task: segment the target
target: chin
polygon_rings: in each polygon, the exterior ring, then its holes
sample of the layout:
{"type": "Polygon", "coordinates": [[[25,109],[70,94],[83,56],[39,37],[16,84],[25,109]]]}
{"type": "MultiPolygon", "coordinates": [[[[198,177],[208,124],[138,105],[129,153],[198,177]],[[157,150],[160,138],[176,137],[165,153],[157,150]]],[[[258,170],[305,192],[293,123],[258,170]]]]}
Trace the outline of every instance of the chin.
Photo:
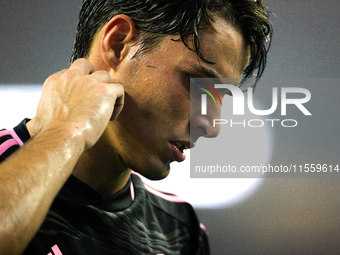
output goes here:
{"type": "Polygon", "coordinates": [[[145,177],[150,180],[156,181],[164,179],[169,175],[169,170],[166,174],[160,175],[144,176],[145,177]]]}
{"type": "Polygon", "coordinates": [[[138,174],[150,180],[157,181],[157,180],[161,180],[165,178],[169,175],[170,171],[170,168],[165,170],[166,169],[161,170],[157,169],[148,169],[146,172],[142,171],[133,171],[133,172],[138,174]]]}

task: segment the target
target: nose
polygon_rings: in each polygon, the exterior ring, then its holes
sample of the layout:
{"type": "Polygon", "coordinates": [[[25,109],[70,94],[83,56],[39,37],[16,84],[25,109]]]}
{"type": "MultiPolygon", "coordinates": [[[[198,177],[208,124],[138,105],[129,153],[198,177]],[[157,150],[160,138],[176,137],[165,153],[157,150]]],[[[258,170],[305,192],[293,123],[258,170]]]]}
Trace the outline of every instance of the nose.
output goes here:
{"type": "Polygon", "coordinates": [[[195,142],[199,137],[213,138],[218,136],[220,132],[220,129],[221,125],[215,124],[215,119],[220,119],[221,113],[221,107],[218,105],[210,105],[206,114],[207,115],[202,115],[201,111],[197,111],[191,115],[190,120],[190,135],[195,142]]]}

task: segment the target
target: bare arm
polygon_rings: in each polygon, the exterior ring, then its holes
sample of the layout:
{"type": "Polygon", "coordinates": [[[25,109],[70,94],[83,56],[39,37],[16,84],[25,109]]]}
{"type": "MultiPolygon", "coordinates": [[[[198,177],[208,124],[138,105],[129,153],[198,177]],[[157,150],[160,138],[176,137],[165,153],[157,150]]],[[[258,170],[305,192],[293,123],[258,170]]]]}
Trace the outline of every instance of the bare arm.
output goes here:
{"type": "Polygon", "coordinates": [[[53,200],[69,176],[83,151],[93,146],[105,129],[110,119],[114,119],[119,113],[123,105],[123,86],[113,84],[110,75],[103,71],[98,71],[86,60],[78,60],[68,69],[51,76],[45,81],[36,117],[29,122],[27,126],[32,138],[23,148],[19,149],[17,153],[6,160],[0,166],[0,254],[21,254],[38,230],[44,219],[53,200]]]}

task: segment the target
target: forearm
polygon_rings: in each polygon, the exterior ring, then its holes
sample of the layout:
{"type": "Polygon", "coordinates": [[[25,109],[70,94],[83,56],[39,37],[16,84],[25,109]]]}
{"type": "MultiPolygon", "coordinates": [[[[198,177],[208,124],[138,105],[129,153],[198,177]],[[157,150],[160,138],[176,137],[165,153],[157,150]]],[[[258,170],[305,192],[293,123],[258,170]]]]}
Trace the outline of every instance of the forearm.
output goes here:
{"type": "Polygon", "coordinates": [[[77,132],[67,132],[61,128],[53,128],[39,134],[30,141],[15,154],[3,162],[0,166],[0,254],[21,254],[30,241],[38,230],[44,219],[52,202],[59,191],[70,175],[77,161],[84,149],[84,144],[77,132]]]}
{"type": "Polygon", "coordinates": [[[124,90],[121,85],[113,84],[110,74],[104,71],[98,71],[87,59],[78,59],[70,67],[49,77],[44,84],[36,115],[26,126],[32,138],[28,143],[15,154],[5,160],[0,166],[0,254],[21,254],[38,230],[44,219],[52,202],[72,171],[83,151],[92,147],[98,140],[103,133],[109,121],[115,119],[122,109],[124,100],[124,90]]]}

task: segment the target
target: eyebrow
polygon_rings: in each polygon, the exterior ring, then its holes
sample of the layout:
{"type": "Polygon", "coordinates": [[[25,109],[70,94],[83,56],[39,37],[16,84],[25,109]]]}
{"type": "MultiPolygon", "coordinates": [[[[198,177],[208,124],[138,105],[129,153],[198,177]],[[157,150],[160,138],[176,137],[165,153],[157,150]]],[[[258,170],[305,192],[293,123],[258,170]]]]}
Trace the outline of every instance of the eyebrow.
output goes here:
{"type": "Polygon", "coordinates": [[[200,73],[204,78],[221,78],[220,75],[217,74],[215,70],[207,68],[203,66],[199,65],[193,65],[193,69],[194,68],[196,72],[200,73]]]}

